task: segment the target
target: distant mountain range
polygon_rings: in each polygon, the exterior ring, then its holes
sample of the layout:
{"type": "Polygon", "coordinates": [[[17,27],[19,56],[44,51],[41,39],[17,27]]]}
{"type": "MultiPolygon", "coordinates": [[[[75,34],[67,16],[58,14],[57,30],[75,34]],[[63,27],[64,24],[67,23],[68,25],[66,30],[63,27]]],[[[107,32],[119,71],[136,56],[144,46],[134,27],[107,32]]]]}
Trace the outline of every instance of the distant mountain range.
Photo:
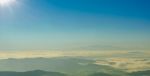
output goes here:
{"type": "Polygon", "coordinates": [[[20,72],[24,71],[37,70],[37,69],[46,71],[59,72],[74,76],[85,76],[98,72],[104,72],[112,74],[118,76],[122,75],[126,75],[127,74],[119,69],[116,69],[109,66],[100,65],[92,64],[96,61],[90,59],[82,58],[77,58],[63,57],[59,57],[57,58],[33,58],[17,59],[8,59],[0,60],[0,71],[15,71],[20,72]]]}
{"type": "Polygon", "coordinates": [[[0,72],[0,76],[68,76],[64,74],[63,73],[55,72],[50,72],[38,70],[36,70],[34,71],[20,72],[0,72]]]}
{"type": "MultiPolygon", "coordinates": [[[[68,75],[63,73],[55,72],[51,72],[39,70],[35,70],[35,71],[19,72],[14,72],[6,71],[0,72],[0,76],[70,76],[68,75]]],[[[125,76],[150,76],[150,70],[146,70],[148,71],[142,71],[130,73],[127,75],[125,76]]],[[[114,76],[116,75],[112,75],[107,73],[97,72],[99,73],[94,73],[86,76],[114,76]]]]}
{"type": "Polygon", "coordinates": [[[16,59],[6,59],[0,60],[0,76],[150,76],[150,71],[142,71],[130,73],[128,73],[120,69],[117,69],[109,66],[93,64],[95,61],[91,59],[81,58],[62,57],[57,57],[59,58],[34,58],[16,59]],[[37,70],[38,69],[40,70],[37,70]]]}

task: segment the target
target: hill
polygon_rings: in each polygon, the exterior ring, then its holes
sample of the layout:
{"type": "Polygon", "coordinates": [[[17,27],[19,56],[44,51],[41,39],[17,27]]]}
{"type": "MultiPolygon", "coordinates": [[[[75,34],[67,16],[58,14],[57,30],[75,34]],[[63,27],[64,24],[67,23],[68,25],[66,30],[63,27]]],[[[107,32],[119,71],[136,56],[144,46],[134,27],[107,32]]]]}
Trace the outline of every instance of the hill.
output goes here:
{"type": "Polygon", "coordinates": [[[34,71],[20,72],[0,72],[0,76],[68,76],[64,74],[63,73],[55,72],[49,72],[40,70],[36,70],[34,71]]]}

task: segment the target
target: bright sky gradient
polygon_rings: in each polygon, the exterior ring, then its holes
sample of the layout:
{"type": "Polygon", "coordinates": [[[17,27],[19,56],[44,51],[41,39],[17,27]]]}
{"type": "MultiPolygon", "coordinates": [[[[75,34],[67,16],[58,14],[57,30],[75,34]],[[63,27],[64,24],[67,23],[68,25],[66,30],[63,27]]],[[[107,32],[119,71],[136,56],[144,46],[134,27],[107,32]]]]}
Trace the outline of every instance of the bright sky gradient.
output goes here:
{"type": "Polygon", "coordinates": [[[10,6],[4,7],[0,7],[0,51],[21,50],[150,50],[150,0],[17,0],[17,3],[10,6]]]}

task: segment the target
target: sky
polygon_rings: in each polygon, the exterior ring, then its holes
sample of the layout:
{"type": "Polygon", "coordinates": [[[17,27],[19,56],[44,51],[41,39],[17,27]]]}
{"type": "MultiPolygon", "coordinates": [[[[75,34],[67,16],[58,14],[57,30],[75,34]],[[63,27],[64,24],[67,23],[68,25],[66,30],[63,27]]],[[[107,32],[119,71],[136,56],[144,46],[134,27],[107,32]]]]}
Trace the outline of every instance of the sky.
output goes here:
{"type": "Polygon", "coordinates": [[[149,51],[150,49],[150,13],[150,9],[149,0],[16,0],[17,2],[13,4],[6,6],[0,6],[0,51],[5,51],[38,50],[68,50],[79,51],[83,50],[86,51],[90,51],[97,50],[95,51],[108,50],[119,50],[124,51],[122,50],[130,51],[128,50],[149,51]]]}

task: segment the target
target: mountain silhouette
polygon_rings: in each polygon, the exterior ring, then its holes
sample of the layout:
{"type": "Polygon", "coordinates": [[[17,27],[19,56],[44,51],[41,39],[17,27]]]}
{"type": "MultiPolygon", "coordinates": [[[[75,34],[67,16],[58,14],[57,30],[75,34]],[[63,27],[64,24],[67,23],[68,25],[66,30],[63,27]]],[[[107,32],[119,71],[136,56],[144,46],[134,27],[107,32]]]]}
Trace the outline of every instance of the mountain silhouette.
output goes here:
{"type": "Polygon", "coordinates": [[[95,73],[88,76],[113,76],[106,73],[95,73]]]}
{"type": "Polygon", "coordinates": [[[49,72],[40,70],[36,70],[34,71],[20,72],[8,72],[10,71],[4,72],[0,72],[0,76],[67,76],[65,74],[57,72],[49,72]]]}

